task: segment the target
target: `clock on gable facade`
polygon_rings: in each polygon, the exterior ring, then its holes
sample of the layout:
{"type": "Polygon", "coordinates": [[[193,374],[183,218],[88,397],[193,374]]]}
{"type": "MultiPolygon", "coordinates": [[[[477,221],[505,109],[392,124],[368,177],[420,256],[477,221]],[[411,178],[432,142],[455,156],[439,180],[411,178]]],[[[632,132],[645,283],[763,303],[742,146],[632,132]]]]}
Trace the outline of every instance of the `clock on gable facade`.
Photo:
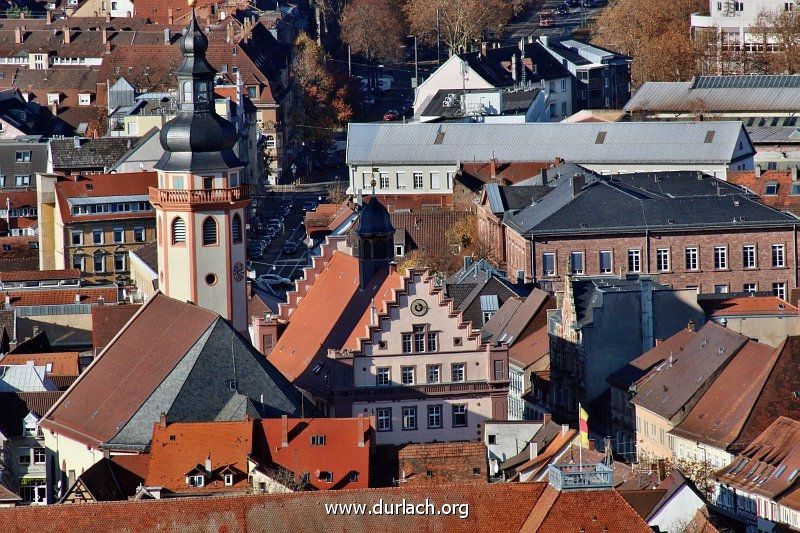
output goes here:
{"type": "Polygon", "coordinates": [[[413,315],[418,316],[418,317],[423,316],[427,313],[428,309],[428,305],[426,301],[422,299],[416,299],[411,302],[410,308],[413,315]]]}

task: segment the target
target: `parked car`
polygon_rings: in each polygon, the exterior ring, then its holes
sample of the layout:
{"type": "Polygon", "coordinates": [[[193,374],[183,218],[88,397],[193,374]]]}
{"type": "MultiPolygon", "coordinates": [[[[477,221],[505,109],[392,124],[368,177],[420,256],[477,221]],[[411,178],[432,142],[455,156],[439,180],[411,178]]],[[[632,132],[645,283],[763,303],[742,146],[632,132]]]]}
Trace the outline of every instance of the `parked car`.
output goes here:
{"type": "Polygon", "coordinates": [[[291,284],[291,280],[288,278],[282,277],[278,275],[269,273],[264,273],[266,274],[262,274],[256,278],[256,282],[264,284],[268,286],[274,286],[287,285],[291,284]]]}
{"type": "Polygon", "coordinates": [[[286,242],[283,247],[281,251],[285,254],[292,255],[297,251],[297,244],[293,242],[286,242]]]}
{"type": "Polygon", "coordinates": [[[315,211],[317,206],[316,202],[312,200],[304,202],[303,206],[303,210],[306,211],[315,211]]]}
{"type": "Polygon", "coordinates": [[[569,15],[570,11],[569,7],[566,5],[559,5],[555,10],[555,14],[559,16],[565,16],[569,15]]]}
{"type": "Polygon", "coordinates": [[[395,121],[399,119],[400,118],[400,114],[395,110],[390,110],[385,113],[383,117],[383,121],[395,121]]]}

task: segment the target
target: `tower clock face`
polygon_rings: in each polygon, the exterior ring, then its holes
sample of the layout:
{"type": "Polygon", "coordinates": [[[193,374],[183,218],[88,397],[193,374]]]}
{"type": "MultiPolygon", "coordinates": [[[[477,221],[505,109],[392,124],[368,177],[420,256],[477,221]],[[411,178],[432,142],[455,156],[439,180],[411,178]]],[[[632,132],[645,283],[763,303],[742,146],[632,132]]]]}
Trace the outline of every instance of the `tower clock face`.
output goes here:
{"type": "Polygon", "coordinates": [[[233,265],[232,272],[233,277],[236,282],[240,282],[244,279],[245,273],[245,268],[241,261],[238,261],[233,265]]]}
{"type": "Polygon", "coordinates": [[[426,314],[428,310],[428,305],[426,301],[422,299],[417,299],[411,302],[410,308],[413,315],[418,316],[422,316],[426,314]]]}

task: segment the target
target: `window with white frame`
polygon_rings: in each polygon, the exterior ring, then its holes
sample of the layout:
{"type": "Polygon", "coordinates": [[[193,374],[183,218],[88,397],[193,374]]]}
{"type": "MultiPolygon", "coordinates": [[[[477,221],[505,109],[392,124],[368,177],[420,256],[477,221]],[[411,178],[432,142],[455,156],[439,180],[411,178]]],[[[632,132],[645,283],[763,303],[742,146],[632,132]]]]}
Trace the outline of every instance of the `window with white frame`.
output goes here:
{"type": "Polygon", "coordinates": [[[669,249],[664,248],[656,249],[656,267],[658,271],[665,272],[670,270],[670,256],[669,249]]]}
{"type": "Polygon", "coordinates": [[[102,245],[104,242],[104,233],[102,229],[97,228],[92,230],[92,241],[94,245],[102,245]]]}
{"type": "Polygon", "coordinates": [[[71,238],[71,244],[74,246],[78,246],[83,245],[83,232],[80,230],[73,230],[70,232],[71,238]]]}
{"type": "Polygon", "coordinates": [[[423,173],[421,172],[414,172],[413,175],[413,188],[416,189],[423,189],[424,185],[423,178],[423,173]]]}
{"type": "Polygon", "coordinates": [[[134,230],[134,242],[140,243],[145,242],[145,231],[144,227],[135,227],[134,230]]]}
{"type": "Polygon", "coordinates": [[[428,419],[428,429],[437,429],[443,427],[442,420],[442,405],[428,405],[427,409],[428,419]]]}
{"type": "Polygon", "coordinates": [[[17,187],[26,187],[30,185],[30,175],[16,175],[15,178],[15,183],[17,187]]]}
{"type": "Polygon", "coordinates": [[[599,256],[599,261],[600,273],[607,274],[613,272],[613,258],[612,253],[609,249],[605,251],[600,251],[599,256]]]}
{"type": "Polygon", "coordinates": [[[778,268],[785,267],[785,246],[782,244],[772,244],[772,266],[778,268]]]}
{"type": "Polygon", "coordinates": [[[406,188],[406,185],[404,179],[405,172],[403,171],[400,171],[396,172],[396,186],[398,189],[402,189],[406,188]]]}
{"type": "Polygon", "coordinates": [[[45,448],[41,447],[36,447],[38,448],[33,448],[33,460],[34,464],[45,464],[46,460],[46,453],[45,448]]]}
{"type": "Polygon", "coordinates": [[[628,271],[634,273],[641,272],[641,250],[637,249],[628,249],[628,271]]]}
{"type": "Polygon", "coordinates": [[[440,183],[440,176],[438,171],[431,171],[430,174],[430,185],[431,189],[439,189],[441,188],[440,183]]]}
{"type": "Polygon", "coordinates": [[[224,482],[225,486],[232,486],[234,482],[234,477],[232,473],[228,473],[224,474],[224,482]]]}
{"type": "Polygon", "coordinates": [[[758,287],[757,283],[744,283],[743,286],[743,292],[750,293],[754,293],[758,291],[758,287]]]}
{"type": "Polygon", "coordinates": [[[584,274],[584,252],[571,252],[570,259],[570,263],[571,269],[573,274],[584,274]]]}
{"type": "Polygon", "coordinates": [[[556,276],[556,262],[555,253],[543,253],[542,258],[542,270],[544,276],[556,276]]]}
{"type": "Polygon", "coordinates": [[[377,431],[392,431],[392,412],[391,408],[385,407],[383,408],[377,408],[376,411],[377,427],[377,431]]]}
{"type": "Polygon", "coordinates": [[[195,474],[187,476],[187,485],[191,487],[204,487],[205,476],[201,474],[195,474]]]}
{"type": "Polygon", "coordinates": [[[85,258],[81,256],[73,255],[72,258],[72,268],[77,269],[81,271],[84,271],[85,263],[85,258]]]}
{"type": "Polygon", "coordinates": [[[441,364],[431,364],[427,366],[427,383],[432,384],[440,383],[441,379],[441,364]]]}
{"type": "Polygon", "coordinates": [[[412,333],[404,333],[401,335],[402,353],[412,353],[412,333]]]}
{"type": "Polygon", "coordinates": [[[117,228],[113,228],[113,241],[115,244],[119,244],[124,243],[124,229],[120,227],[115,227],[117,228]]]}
{"type": "Polygon", "coordinates": [[[714,286],[714,293],[717,294],[726,294],[729,292],[729,288],[727,284],[720,284],[714,286]]]}
{"type": "Polygon", "coordinates": [[[376,370],[376,386],[389,386],[391,383],[391,367],[378,367],[376,370]]]}
{"type": "Polygon", "coordinates": [[[415,366],[401,366],[401,383],[404,385],[411,385],[415,384],[415,366]]]}
{"type": "Polygon", "coordinates": [[[93,258],[94,268],[94,273],[105,273],[105,262],[103,254],[95,254],[93,258]]]}
{"type": "Polygon", "coordinates": [[[80,106],[87,106],[91,104],[91,94],[85,93],[80,93],[78,96],[78,102],[80,106]]]}
{"type": "Polygon", "coordinates": [[[265,138],[265,144],[267,149],[273,149],[276,147],[276,143],[275,136],[273,135],[267,135],[265,138]]]}
{"type": "Polygon", "coordinates": [[[466,381],[466,363],[451,363],[451,382],[462,382],[466,381]]]}
{"type": "Polygon", "coordinates": [[[786,301],[786,282],[776,282],[772,284],[772,289],[773,295],[778,297],[786,301]]]}
{"type": "Polygon", "coordinates": [[[114,263],[115,271],[119,272],[126,270],[126,262],[127,254],[123,252],[115,252],[114,255],[114,263]]]}
{"type": "Polygon", "coordinates": [[[467,426],[467,404],[452,404],[452,427],[462,427],[467,426]]]}
{"type": "Polygon", "coordinates": [[[757,268],[757,264],[756,245],[744,245],[742,249],[743,264],[743,268],[748,269],[757,268]]]}
{"type": "Polygon", "coordinates": [[[379,188],[382,189],[389,189],[390,185],[389,180],[389,176],[387,172],[380,172],[379,175],[379,188]]]}
{"type": "Polygon", "coordinates": [[[685,269],[688,271],[695,271],[699,269],[699,251],[697,247],[687,247],[685,250],[685,269]]]}
{"type": "Polygon", "coordinates": [[[312,435],[311,438],[311,445],[316,446],[322,446],[326,444],[326,436],[324,435],[312,435]]]}
{"type": "Polygon", "coordinates": [[[408,406],[402,408],[402,416],[403,430],[417,430],[417,406],[408,406]]]}
{"type": "Polygon", "coordinates": [[[728,268],[727,251],[727,246],[714,246],[714,268],[717,270],[723,270],[728,268]]]}

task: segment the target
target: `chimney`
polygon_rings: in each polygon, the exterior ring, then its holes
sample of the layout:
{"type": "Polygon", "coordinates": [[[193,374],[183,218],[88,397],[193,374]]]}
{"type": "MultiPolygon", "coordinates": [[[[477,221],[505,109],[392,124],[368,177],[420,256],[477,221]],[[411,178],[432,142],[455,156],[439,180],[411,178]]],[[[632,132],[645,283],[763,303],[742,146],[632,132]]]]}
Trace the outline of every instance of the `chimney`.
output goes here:
{"type": "Polygon", "coordinates": [[[552,415],[549,413],[544,413],[542,417],[542,423],[543,425],[547,425],[552,419],[552,415]]]}
{"type": "Polygon", "coordinates": [[[232,24],[228,24],[226,27],[226,43],[231,44],[233,40],[233,28],[232,24]]]}
{"type": "Polygon", "coordinates": [[[762,170],[761,165],[755,165],[754,171],[755,177],[762,177],[762,170]]]}
{"type": "Polygon", "coordinates": [[[15,27],[15,43],[20,45],[23,41],[23,37],[22,30],[20,27],[15,27]]]}
{"type": "Polygon", "coordinates": [[[171,43],[171,33],[170,28],[164,28],[163,32],[164,40],[164,45],[169,46],[171,43]]]}
{"type": "Polygon", "coordinates": [[[7,308],[11,306],[11,298],[9,294],[5,294],[5,299],[4,304],[5,302],[5,307],[7,308]]]}
{"type": "Polygon", "coordinates": [[[663,459],[658,459],[657,464],[658,477],[659,481],[663,481],[666,477],[666,467],[665,460],[663,459]]]}
{"type": "Polygon", "coordinates": [[[488,44],[489,43],[484,41],[482,42],[481,43],[481,54],[485,57],[487,54],[488,44]]]}
{"type": "Polygon", "coordinates": [[[687,329],[692,332],[696,332],[696,324],[694,320],[689,320],[689,321],[687,325],[687,329]]]}
{"type": "Polygon", "coordinates": [[[50,10],[46,10],[46,25],[51,25],[52,23],[52,13],[50,10]]]}
{"type": "Polygon", "coordinates": [[[798,179],[798,166],[796,165],[792,165],[790,171],[791,169],[791,175],[792,181],[797,181],[798,179]]]}
{"type": "Polygon", "coordinates": [[[288,447],[288,415],[282,415],[281,420],[281,447],[288,447]]]}
{"type": "Polygon", "coordinates": [[[549,169],[545,168],[541,170],[541,185],[546,186],[548,183],[548,170],[549,169]]]}
{"type": "Polygon", "coordinates": [[[529,459],[531,460],[535,459],[538,455],[538,443],[534,442],[530,442],[529,445],[529,459]]]}
{"type": "Polygon", "coordinates": [[[568,424],[563,424],[561,425],[562,433],[561,431],[562,436],[566,436],[568,433],[570,429],[570,428],[568,424]]]}
{"type": "Polygon", "coordinates": [[[80,303],[81,299],[81,295],[78,293],[77,292],[74,296],[74,299],[75,303],[80,303]]]}
{"type": "Polygon", "coordinates": [[[212,463],[210,455],[210,453],[205,460],[205,468],[206,472],[210,474],[212,471],[212,463]]]}
{"type": "Polygon", "coordinates": [[[159,425],[162,429],[167,427],[166,415],[165,411],[160,413],[159,421],[159,425]]]}
{"type": "Polygon", "coordinates": [[[112,45],[110,42],[106,42],[105,45],[105,49],[104,53],[106,54],[110,54],[112,49],[112,45]]]}
{"type": "Polygon", "coordinates": [[[520,38],[518,45],[520,51],[524,59],[525,48],[526,40],[523,36],[522,38],[520,38]]]}
{"type": "Polygon", "coordinates": [[[365,431],[364,424],[364,418],[363,413],[359,413],[357,421],[357,443],[358,447],[364,447],[365,445],[364,435],[365,431]]]}
{"type": "Polygon", "coordinates": [[[73,139],[73,147],[74,149],[78,149],[81,148],[81,138],[77,136],[74,136],[73,139]]]}
{"type": "Polygon", "coordinates": [[[59,105],[57,102],[53,102],[50,106],[51,113],[55,116],[57,116],[59,112],[59,105]]]}
{"type": "Polygon", "coordinates": [[[585,184],[585,177],[582,173],[578,173],[573,176],[570,181],[571,181],[572,187],[573,197],[577,196],[583,188],[585,184]]]}
{"type": "Polygon", "coordinates": [[[70,28],[65,26],[63,31],[64,33],[64,44],[70,44],[71,42],[71,30],[70,28]]]}
{"type": "Polygon", "coordinates": [[[110,12],[106,12],[105,19],[106,22],[111,22],[111,16],[110,12]]]}
{"type": "Polygon", "coordinates": [[[490,160],[490,178],[492,182],[496,182],[497,180],[497,172],[496,174],[497,166],[497,161],[495,157],[493,156],[490,160]]]}
{"type": "Polygon", "coordinates": [[[107,44],[108,42],[108,32],[107,28],[103,27],[101,31],[102,38],[102,42],[103,44],[107,44]]]}
{"type": "Polygon", "coordinates": [[[167,11],[167,14],[168,24],[171,25],[174,23],[173,9],[171,8],[170,7],[167,11]]]}
{"type": "Polygon", "coordinates": [[[515,82],[518,81],[519,75],[518,71],[519,67],[519,62],[517,58],[517,54],[512,52],[511,61],[511,72],[512,78],[515,82]]]}

